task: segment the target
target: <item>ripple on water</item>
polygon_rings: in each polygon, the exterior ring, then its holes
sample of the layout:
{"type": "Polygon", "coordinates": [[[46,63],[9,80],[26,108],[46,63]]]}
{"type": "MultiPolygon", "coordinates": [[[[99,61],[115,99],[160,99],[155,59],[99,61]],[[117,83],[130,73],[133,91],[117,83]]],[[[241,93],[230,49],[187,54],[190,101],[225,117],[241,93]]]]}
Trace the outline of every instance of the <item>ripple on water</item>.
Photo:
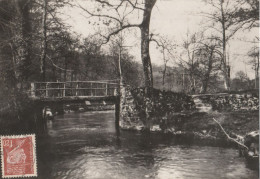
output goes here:
{"type": "MultiPolygon", "coordinates": [[[[140,133],[121,131],[120,137],[116,136],[116,132],[114,126],[114,112],[94,112],[88,113],[72,113],[61,116],[50,125],[50,139],[48,145],[55,156],[49,164],[53,172],[44,178],[62,178],[71,179],[75,178],[106,179],[133,179],[151,178],[160,179],[217,179],[221,178],[228,179],[258,179],[258,173],[247,168],[243,158],[238,158],[238,154],[236,150],[223,148],[213,147],[182,145],[177,145],[173,139],[166,139],[157,135],[148,136],[140,133]]],[[[48,157],[49,153],[45,155],[48,157]]]]}

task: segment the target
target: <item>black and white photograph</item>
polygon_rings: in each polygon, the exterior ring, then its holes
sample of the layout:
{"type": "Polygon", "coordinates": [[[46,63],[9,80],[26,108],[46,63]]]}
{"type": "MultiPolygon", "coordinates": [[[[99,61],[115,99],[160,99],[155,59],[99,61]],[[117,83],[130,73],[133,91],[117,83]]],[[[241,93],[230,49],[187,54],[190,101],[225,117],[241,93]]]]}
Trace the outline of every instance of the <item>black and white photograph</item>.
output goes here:
{"type": "Polygon", "coordinates": [[[0,178],[71,179],[233,179],[259,179],[259,0],[0,0],[0,178]]]}

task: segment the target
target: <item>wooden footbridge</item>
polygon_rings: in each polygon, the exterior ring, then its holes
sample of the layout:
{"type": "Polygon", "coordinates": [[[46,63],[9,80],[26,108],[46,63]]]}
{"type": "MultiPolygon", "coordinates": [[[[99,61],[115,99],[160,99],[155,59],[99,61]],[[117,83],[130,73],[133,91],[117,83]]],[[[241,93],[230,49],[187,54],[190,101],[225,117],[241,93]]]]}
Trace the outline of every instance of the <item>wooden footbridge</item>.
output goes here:
{"type": "Polygon", "coordinates": [[[35,82],[31,83],[31,88],[29,91],[29,97],[32,101],[34,106],[34,116],[36,116],[35,122],[36,121],[38,122],[37,126],[42,126],[41,130],[45,131],[47,129],[46,124],[47,126],[47,121],[41,119],[45,119],[43,114],[43,110],[47,105],[53,110],[59,113],[63,113],[63,105],[73,103],[86,103],[86,101],[93,102],[91,101],[102,102],[109,102],[115,105],[115,121],[117,132],[119,128],[120,103],[119,87],[119,83],[112,82],[108,81],[67,81],[65,82],[35,82]]]}
{"type": "Polygon", "coordinates": [[[55,102],[73,102],[85,100],[85,101],[102,100],[106,101],[109,100],[116,100],[119,96],[119,84],[117,83],[106,81],[67,81],[65,82],[37,82],[31,83],[30,95],[29,95],[31,99],[36,101],[55,102]]]}

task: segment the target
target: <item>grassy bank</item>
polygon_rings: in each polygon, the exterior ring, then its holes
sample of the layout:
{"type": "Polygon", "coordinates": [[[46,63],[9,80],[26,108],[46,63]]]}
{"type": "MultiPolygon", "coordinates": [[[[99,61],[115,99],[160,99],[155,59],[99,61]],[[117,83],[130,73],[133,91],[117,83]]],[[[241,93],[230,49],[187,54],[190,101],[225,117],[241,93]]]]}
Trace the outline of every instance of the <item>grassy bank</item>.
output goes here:
{"type": "Polygon", "coordinates": [[[225,130],[229,133],[235,133],[239,135],[244,135],[249,132],[251,131],[258,130],[259,128],[259,115],[258,111],[246,111],[226,112],[214,112],[216,111],[209,113],[192,113],[185,115],[176,115],[170,116],[168,120],[169,122],[169,127],[173,127],[177,128],[174,130],[191,131],[207,133],[212,133],[218,131],[219,131],[219,127],[213,119],[214,118],[219,121],[225,130]]]}

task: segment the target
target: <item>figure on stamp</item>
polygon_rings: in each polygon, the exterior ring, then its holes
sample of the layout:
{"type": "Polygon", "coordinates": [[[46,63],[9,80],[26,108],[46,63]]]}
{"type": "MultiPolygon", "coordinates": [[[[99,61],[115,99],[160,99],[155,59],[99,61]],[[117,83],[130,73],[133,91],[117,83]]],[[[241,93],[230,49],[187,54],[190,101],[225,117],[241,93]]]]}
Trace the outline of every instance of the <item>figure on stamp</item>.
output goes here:
{"type": "Polygon", "coordinates": [[[17,147],[16,147],[11,151],[7,154],[7,163],[12,164],[18,164],[25,163],[26,157],[24,150],[20,147],[24,144],[25,140],[22,140],[18,145],[17,147]]]}

